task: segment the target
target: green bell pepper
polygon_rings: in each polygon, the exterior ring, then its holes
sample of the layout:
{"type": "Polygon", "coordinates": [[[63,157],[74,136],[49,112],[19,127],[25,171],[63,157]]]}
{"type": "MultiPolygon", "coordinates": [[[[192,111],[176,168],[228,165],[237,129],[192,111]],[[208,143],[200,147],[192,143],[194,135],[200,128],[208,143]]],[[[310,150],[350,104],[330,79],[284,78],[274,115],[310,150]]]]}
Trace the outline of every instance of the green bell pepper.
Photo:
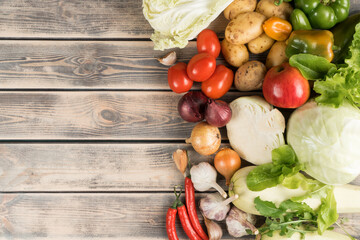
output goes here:
{"type": "Polygon", "coordinates": [[[294,31],[297,30],[310,30],[312,29],[311,25],[308,20],[308,19],[303,11],[299,9],[294,9],[292,13],[291,12],[290,20],[294,31]]]}
{"type": "Polygon", "coordinates": [[[306,53],[315,55],[326,58],[330,62],[332,61],[334,54],[332,49],[333,45],[333,35],[331,31],[325,30],[298,30],[292,32],[287,42],[287,46],[285,52],[287,57],[289,58],[293,55],[301,53],[306,53]]]}
{"type": "Polygon", "coordinates": [[[350,0],[295,0],[295,7],[302,10],[307,16],[312,27],[319,29],[330,29],[336,24],[343,21],[347,18],[349,14],[350,4],[350,0]]]}
{"type": "Polygon", "coordinates": [[[334,36],[334,46],[335,44],[334,53],[334,57],[333,62],[336,63],[343,63],[344,60],[349,53],[349,46],[351,45],[355,31],[355,27],[360,21],[360,13],[357,13],[352,15],[344,21],[333,28],[331,30],[334,36]]]}

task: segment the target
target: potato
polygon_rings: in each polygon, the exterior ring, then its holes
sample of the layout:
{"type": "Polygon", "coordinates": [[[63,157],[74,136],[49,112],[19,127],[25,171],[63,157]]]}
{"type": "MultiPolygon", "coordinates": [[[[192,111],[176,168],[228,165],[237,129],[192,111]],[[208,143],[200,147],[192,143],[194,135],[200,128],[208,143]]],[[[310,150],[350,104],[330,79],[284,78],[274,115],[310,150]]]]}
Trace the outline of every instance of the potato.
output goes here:
{"type": "Polygon", "coordinates": [[[268,18],[275,16],[284,19],[289,20],[291,14],[293,10],[292,6],[288,3],[287,2],[283,2],[278,6],[277,7],[274,3],[274,0],[260,0],[257,5],[256,12],[258,12],[264,15],[268,18]]]}
{"type": "Polygon", "coordinates": [[[266,51],[271,48],[271,47],[274,43],[276,41],[266,35],[265,32],[258,37],[248,43],[248,48],[251,53],[257,54],[262,53],[266,51]]]}
{"type": "Polygon", "coordinates": [[[267,71],[267,70],[264,64],[258,61],[250,61],[244,64],[245,65],[240,66],[236,72],[234,82],[236,88],[240,91],[249,91],[261,89],[264,78],[267,71]]]}
{"type": "Polygon", "coordinates": [[[286,48],[286,43],[283,41],[278,41],[272,46],[268,54],[266,61],[266,66],[268,69],[275,66],[282,64],[284,62],[288,61],[288,57],[287,59],[285,52],[286,48]]]}
{"type": "Polygon", "coordinates": [[[249,60],[249,54],[247,49],[245,45],[241,44],[239,45],[235,45],[230,43],[225,39],[221,42],[221,47],[222,53],[226,61],[231,65],[237,67],[241,66],[243,64],[249,60]]]}
{"type": "Polygon", "coordinates": [[[234,0],[224,11],[224,15],[226,19],[231,20],[241,13],[248,12],[252,12],[255,10],[257,2],[257,0],[234,0]]]}
{"type": "Polygon", "coordinates": [[[237,16],[232,20],[228,24],[225,31],[225,37],[227,41],[233,44],[245,44],[261,35],[263,31],[262,25],[266,19],[265,15],[255,12],[245,12],[247,13],[242,13],[237,16]]]}

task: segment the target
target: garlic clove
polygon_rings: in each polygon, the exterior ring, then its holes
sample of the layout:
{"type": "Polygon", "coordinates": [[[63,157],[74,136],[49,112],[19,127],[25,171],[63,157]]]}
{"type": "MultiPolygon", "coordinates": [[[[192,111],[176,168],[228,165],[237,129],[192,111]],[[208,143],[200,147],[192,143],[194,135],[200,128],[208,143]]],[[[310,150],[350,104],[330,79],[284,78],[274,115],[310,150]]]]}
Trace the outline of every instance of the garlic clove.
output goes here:
{"type": "Polygon", "coordinates": [[[209,240],[219,240],[221,239],[223,234],[222,229],[217,223],[213,221],[208,219],[203,215],[204,220],[207,230],[209,238],[209,240]]]}
{"type": "Polygon", "coordinates": [[[173,154],[172,156],[173,160],[175,163],[178,170],[185,176],[186,176],[186,170],[188,163],[188,158],[187,151],[182,149],[177,149],[173,154]]]}
{"type": "Polygon", "coordinates": [[[160,58],[157,58],[158,61],[162,64],[166,66],[170,66],[174,64],[177,60],[176,52],[174,51],[167,53],[166,55],[160,58]]]}

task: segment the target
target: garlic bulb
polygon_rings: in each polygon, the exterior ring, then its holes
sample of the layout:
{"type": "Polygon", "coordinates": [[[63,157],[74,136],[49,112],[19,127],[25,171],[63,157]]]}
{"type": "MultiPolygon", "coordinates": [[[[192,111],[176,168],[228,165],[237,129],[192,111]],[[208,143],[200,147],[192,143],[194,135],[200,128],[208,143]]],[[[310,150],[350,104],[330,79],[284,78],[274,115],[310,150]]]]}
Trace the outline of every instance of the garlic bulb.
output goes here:
{"type": "Polygon", "coordinates": [[[227,198],[227,194],[216,182],[217,173],[215,168],[208,163],[206,162],[201,162],[201,163],[192,167],[190,171],[191,178],[195,189],[202,192],[202,191],[206,191],[213,187],[214,188],[221,194],[223,198],[227,198]]]}
{"type": "Polygon", "coordinates": [[[241,237],[247,235],[246,229],[250,229],[255,235],[259,234],[259,231],[255,228],[254,224],[256,223],[256,219],[254,215],[246,213],[234,206],[230,211],[229,214],[226,219],[226,223],[229,234],[234,237],[241,237]]]}
{"type": "Polygon", "coordinates": [[[205,217],[212,220],[220,221],[224,220],[226,216],[230,209],[230,203],[238,198],[238,195],[235,195],[225,200],[222,197],[222,196],[217,193],[212,193],[214,194],[208,194],[204,199],[203,197],[200,201],[200,207],[199,207],[205,217]]]}

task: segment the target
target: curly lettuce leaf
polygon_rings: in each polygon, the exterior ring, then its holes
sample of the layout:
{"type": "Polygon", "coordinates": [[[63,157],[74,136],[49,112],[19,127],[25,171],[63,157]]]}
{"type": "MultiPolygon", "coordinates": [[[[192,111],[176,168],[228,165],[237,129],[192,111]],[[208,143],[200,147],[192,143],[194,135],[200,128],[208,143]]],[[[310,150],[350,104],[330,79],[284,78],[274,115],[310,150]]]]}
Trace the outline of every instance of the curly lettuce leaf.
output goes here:
{"type": "Polygon", "coordinates": [[[273,187],[284,182],[288,178],[295,175],[302,169],[302,165],[299,164],[294,151],[289,145],[284,145],[272,150],[272,163],[263,164],[258,166],[251,171],[248,175],[246,180],[248,188],[252,191],[261,191],[267,188],[273,187]]]}
{"type": "Polygon", "coordinates": [[[214,20],[233,0],[154,0],[143,0],[143,14],[155,31],[150,38],[154,43],[154,50],[161,50],[178,47],[183,49],[188,43],[188,41],[194,38],[214,20]]]}
{"type": "Polygon", "coordinates": [[[338,108],[342,103],[346,99],[354,105],[360,107],[360,24],[357,24],[356,29],[352,43],[350,47],[350,58],[345,59],[345,65],[340,67],[337,71],[332,71],[324,78],[326,79],[321,81],[319,80],[315,82],[314,87],[315,92],[319,93],[321,95],[315,99],[317,103],[329,105],[338,108]]]}

